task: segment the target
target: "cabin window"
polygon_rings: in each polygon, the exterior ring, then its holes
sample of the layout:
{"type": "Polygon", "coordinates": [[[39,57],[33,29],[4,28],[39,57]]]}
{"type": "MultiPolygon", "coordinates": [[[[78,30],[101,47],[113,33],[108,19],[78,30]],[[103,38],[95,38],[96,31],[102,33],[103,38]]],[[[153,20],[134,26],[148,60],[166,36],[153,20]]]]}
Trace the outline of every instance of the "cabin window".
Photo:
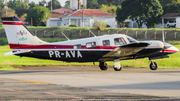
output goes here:
{"type": "Polygon", "coordinates": [[[96,42],[88,42],[90,43],[86,43],[86,46],[87,48],[96,47],[96,42]]]}
{"type": "Polygon", "coordinates": [[[104,46],[110,46],[110,41],[108,40],[104,40],[102,41],[103,45],[104,46]]]}
{"type": "Polygon", "coordinates": [[[81,49],[81,44],[77,44],[79,45],[74,45],[74,49],[81,49]]]}
{"type": "Polygon", "coordinates": [[[124,38],[120,37],[122,38],[116,38],[114,39],[115,45],[122,45],[127,43],[125,41],[124,38]]]}

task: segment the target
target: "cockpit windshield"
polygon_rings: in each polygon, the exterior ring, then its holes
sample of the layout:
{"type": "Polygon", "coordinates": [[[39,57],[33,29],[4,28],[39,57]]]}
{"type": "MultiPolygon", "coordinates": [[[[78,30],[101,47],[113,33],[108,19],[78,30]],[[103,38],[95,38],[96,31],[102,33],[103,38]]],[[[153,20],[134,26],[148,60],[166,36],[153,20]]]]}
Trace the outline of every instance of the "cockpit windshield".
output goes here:
{"type": "Polygon", "coordinates": [[[137,43],[138,41],[131,37],[127,36],[126,36],[130,43],[137,43]]]}

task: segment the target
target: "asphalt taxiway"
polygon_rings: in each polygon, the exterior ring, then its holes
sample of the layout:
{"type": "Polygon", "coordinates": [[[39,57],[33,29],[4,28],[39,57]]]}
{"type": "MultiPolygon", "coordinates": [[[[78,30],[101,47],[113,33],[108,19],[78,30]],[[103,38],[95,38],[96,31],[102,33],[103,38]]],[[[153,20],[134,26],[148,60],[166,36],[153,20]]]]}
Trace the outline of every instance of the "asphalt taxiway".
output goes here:
{"type": "Polygon", "coordinates": [[[125,68],[121,71],[117,72],[111,68],[106,71],[100,71],[98,67],[94,66],[85,67],[83,66],[80,67],[76,66],[52,66],[48,67],[26,67],[26,70],[22,71],[0,71],[0,100],[164,100],[180,100],[180,69],[159,69],[156,71],[151,71],[150,69],[140,68],[125,68]]]}

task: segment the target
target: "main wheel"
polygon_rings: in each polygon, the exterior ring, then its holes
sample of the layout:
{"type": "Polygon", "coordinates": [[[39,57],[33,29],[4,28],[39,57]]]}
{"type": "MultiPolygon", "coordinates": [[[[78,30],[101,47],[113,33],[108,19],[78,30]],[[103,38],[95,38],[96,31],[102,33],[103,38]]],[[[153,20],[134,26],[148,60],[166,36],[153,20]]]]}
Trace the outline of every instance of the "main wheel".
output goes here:
{"type": "Polygon", "coordinates": [[[121,64],[121,67],[118,69],[117,67],[113,67],[115,71],[121,71],[123,67],[121,64]]]}
{"type": "Polygon", "coordinates": [[[152,62],[150,65],[150,69],[153,70],[157,70],[158,66],[159,65],[155,62],[152,62]]]}
{"type": "Polygon", "coordinates": [[[104,62],[100,62],[100,65],[99,66],[101,70],[107,70],[109,68],[108,64],[104,62]]]}

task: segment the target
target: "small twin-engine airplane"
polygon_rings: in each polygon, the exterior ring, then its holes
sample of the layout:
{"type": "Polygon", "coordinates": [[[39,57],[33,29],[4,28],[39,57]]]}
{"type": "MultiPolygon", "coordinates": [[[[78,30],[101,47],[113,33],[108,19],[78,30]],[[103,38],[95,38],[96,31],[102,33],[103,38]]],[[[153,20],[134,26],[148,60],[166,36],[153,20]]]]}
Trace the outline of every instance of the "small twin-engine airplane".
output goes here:
{"type": "Polygon", "coordinates": [[[2,20],[10,48],[14,50],[13,51],[3,54],[4,55],[15,55],[23,57],[23,56],[28,57],[32,57],[42,59],[47,59],[63,61],[68,62],[99,62],[99,66],[101,70],[107,70],[108,68],[106,61],[114,61],[114,69],[115,71],[119,71],[122,69],[122,65],[120,64],[120,60],[136,59],[145,58],[149,58],[150,61],[151,59],[150,69],[155,71],[158,67],[158,63],[151,61],[155,59],[167,58],[169,57],[168,55],[179,51],[177,48],[167,43],[159,41],[138,41],[126,35],[122,34],[115,34],[99,36],[94,36],[94,37],[71,40],[59,42],[50,43],[42,41],[37,37],[24,25],[22,23],[18,18],[14,16],[15,17],[6,17],[2,18],[2,20]]]}

